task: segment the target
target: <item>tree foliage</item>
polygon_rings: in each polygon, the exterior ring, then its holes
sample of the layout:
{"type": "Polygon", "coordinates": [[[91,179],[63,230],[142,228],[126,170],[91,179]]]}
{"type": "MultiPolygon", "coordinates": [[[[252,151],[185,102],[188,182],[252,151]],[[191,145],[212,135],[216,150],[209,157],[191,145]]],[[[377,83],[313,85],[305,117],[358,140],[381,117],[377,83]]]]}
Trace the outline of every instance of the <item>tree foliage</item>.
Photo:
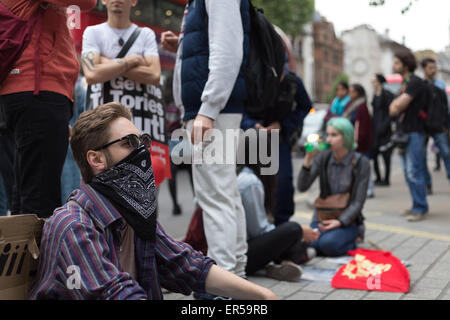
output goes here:
{"type": "MultiPolygon", "coordinates": [[[[374,6],[381,6],[385,4],[386,0],[369,0],[369,5],[374,6]]],[[[419,1],[417,0],[407,0],[410,2],[401,10],[402,14],[406,13],[411,7],[412,6],[414,1],[419,1]]]]}
{"type": "Polygon", "coordinates": [[[303,25],[311,21],[315,9],[314,0],[252,0],[253,5],[257,8],[263,9],[265,15],[271,23],[276,25],[289,35],[294,36],[298,35],[301,31],[303,25]]]}

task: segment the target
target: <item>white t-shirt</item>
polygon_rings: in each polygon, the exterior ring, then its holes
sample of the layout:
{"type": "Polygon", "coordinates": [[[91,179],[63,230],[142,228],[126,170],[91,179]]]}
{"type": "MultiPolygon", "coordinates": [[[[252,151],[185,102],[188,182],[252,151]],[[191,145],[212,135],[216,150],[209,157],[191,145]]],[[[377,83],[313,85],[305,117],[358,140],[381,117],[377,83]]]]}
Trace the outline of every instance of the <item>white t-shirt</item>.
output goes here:
{"type": "MultiPolygon", "coordinates": [[[[93,51],[101,53],[100,55],[113,60],[118,55],[122,48],[118,40],[122,37],[124,45],[137,27],[137,25],[133,24],[127,29],[118,29],[110,27],[107,22],[104,23],[87,27],[83,33],[82,54],[93,51]]],[[[144,57],[149,56],[159,56],[158,51],[158,47],[154,31],[147,27],[143,27],[139,36],[126,54],[128,56],[134,53],[144,57]]]]}

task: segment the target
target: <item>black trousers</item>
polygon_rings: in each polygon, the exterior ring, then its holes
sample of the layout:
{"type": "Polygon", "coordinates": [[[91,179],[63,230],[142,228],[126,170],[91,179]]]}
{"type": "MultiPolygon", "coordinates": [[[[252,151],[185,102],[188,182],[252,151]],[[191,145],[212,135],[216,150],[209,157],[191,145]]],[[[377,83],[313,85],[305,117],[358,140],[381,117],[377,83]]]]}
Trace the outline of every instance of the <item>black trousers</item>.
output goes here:
{"type": "Polygon", "coordinates": [[[390,174],[391,162],[392,150],[387,151],[382,153],[378,151],[375,151],[372,156],[373,157],[374,165],[374,170],[376,175],[376,179],[377,181],[381,181],[389,183],[390,181],[390,174]],[[378,157],[381,153],[384,163],[385,169],[385,174],[384,179],[382,179],[379,166],[378,157]]]}
{"type": "Polygon", "coordinates": [[[6,129],[2,129],[0,132],[0,174],[2,177],[4,182],[5,190],[8,201],[8,208],[12,208],[13,193],[14,177],[14,173],[13,169],[14,165],[14,146],[12,137],[12,133],[6,129]]]}
{"type": "Polygon", "coordinates": [[[72,102],[63,95],[51,92],[41,91],[39,95],[33,95],[33,92],[24,92],[0,96],[1,108],[6,122],[7,130],[11,131],[10,140],[14,147],[14,171],[14,182],[11,213],[16,214],[34,213],[43,218],[51,216],[55,208],[61,206],[61,174],[68,146],[68,126],[72,111],[72,102]]]}
{"type": "Polygon", "coordinates": [[[281,224],[271,231],[248,241],[248,247],[246,273],[250,275],[263,268],[271,261],[280,262],[283,260],[289,260],[294,262],[300,264],[305,255],[306,247],[302,244],[303,232],[301,227],[298,223],[289,221],[281,224]]]}

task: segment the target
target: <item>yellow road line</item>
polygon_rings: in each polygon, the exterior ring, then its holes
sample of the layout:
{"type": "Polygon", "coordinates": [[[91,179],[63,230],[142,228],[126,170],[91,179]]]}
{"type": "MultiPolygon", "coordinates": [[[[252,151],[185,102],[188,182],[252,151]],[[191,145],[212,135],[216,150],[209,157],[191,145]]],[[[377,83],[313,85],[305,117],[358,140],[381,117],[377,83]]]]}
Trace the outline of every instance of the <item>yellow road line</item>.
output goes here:
{"type": "MultiPolygon", "coordinates": [[[[426,238],[430,239],[435,240],[450,242],[450,236],[434,233],[421,231],[405,228],[375,223],[366,221],[365,224],[367,229],[373,230],[384,231],[390,232],[398,234],[403,234],[418,237],[426,238]]],[[[296,217],[303,218],[312,219],[312,213],[309,213],[300,211],[296,211],[295,214],[296,217]]],[[[375,211],[374,214],[378,215],[380,213],[375,211]]]]}

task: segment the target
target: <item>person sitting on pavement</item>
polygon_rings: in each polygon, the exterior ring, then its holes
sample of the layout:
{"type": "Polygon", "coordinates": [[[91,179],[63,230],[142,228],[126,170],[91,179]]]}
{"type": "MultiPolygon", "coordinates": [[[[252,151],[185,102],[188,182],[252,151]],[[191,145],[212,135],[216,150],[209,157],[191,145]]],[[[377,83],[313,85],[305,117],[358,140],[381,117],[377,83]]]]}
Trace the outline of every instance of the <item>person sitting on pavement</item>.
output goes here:
{"type": "Polygon", "coordinates": [[[157,300],[163,298],[161,286],[171,291],[189,295],[193,290],[227,296],[238,299],[278,299],[271,290],[252,283],[217,266],[213,260],[192,249],[189,245],[175,240],[166,233],[156,218],[155,184],[149,149],[151,142],[148,135],[142,135],[131,121],[131,113],[124,105],[112,102],[83,113],[74,125],[71,142],[72,149],[83,178],[80,189],[73,192],[65,205],[57,209],[44,225],[40,249],[41,254],[37,274],[30,291],[30,299],[104,299],[157,300]]]}
{"type": "MultiPolygon", "coordinates": [[[[313,257],[307,253],[308,242],[318,240],[319,232],[306,225],[302,226],[293,221],[288,221],[276,226],[269,222],[267,213],[274,209],[274,193],[276,180],[276,175],[261,175],[261,161],[258,157],[255,165],[250,153],[251,149],[250,144],[254,145],[258,151],[260,138],[257,132],[252,140],[250,135],[245,137],[244,147],[245,157],[245,162],[237,167],[238,177],[237,176],[238,189],[240,193],[246,216],[246,220],[248,248],[246,273],[250,275],[265,267],[267,276],[278,280],[291,281],[297,281],[301,276],[302,270],[299,265],[306,262],[313,257]]],[[[258,132],[259,130],[253,128],[248,130],[258,132]]],[[[270,151],[270,146],[266,149],[270,151]]]]}
{"type": "Polygon", "coordinates": [[[354,138],[354,128],[348,119],[340,117],[329,120],[326,127],[327,136],[326,141],[331,147],[321,152],[315,151],[307,152],[298,179],[297,187],[300,192],[304,192],[308,190],[318,176],[320,180],[320,199],[328,199],[330,195],[336,195],[349,194],[349,199],[345,209],[333,218],[327,219],[325,215],[321,218],[317,211],[317,202],[311,225],[312,228],[320,228],[320,238],[309,245],[316,250],[318,255],[329,256],[338,256],[345,255],[348,250],[356,249],[357,238],[364,239],[364,228],[362,211],[366,198],[370,174],[370,164],[368,159],[355,151],[356,145],[354,138]]]}

